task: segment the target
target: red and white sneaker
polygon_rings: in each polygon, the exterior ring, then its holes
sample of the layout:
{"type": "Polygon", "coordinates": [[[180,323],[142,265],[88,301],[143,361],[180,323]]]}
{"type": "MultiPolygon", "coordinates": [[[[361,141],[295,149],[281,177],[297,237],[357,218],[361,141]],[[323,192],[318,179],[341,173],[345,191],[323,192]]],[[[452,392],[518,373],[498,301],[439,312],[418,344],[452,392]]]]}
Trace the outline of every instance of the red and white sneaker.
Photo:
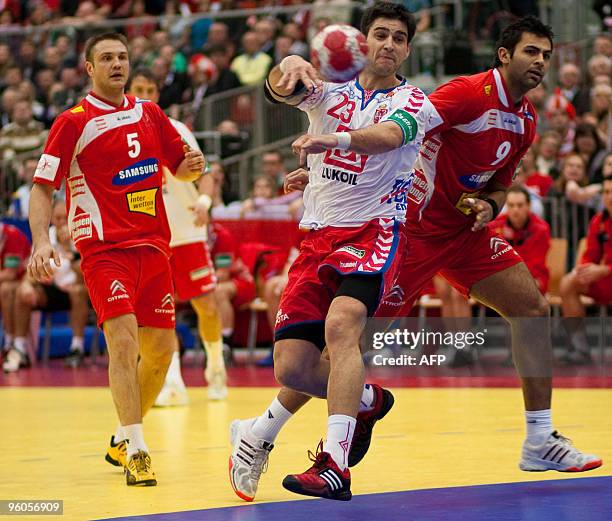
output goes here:
{"type": "Polygon", "coordinates": [[[343,501],[347,501],[351,500],[352,496],[350,489],[351,478],[349,468],[341,471],[329,453],[322,451],[322,439],[317,448],[316,455],[309,451],[308,452],[310,460],[314,462],[313,466],[302,474],[289,475],[284,478],[282,485],[288,490],[295,493],[310,496],[343,501]]]}
{"type": "Polygon", "coordinates": [[[372,410],[359,413],[356,418],[356,424],[351,447],[348,457],[348,466],[352,467],[358,464],[363,458],[367,452],[370,446],[373,428],[376,422],[384,417],[394,405],[394,398],[391,392],[375,384],[370,384],[374,391],[375,397],[375,404],[372,410]]]}
{"type": "Polygon", "coordinates": [[[554,430],[541,446],[534,446],[525,441],[523,445],[521,460],[519,464],[519,468],[524,471],[542,471],[555,470],[561,472],[582,472],[598,468],[603,464],[602,460],[597,456],[583,453],[573,446],[571,441],[554,430]]]}

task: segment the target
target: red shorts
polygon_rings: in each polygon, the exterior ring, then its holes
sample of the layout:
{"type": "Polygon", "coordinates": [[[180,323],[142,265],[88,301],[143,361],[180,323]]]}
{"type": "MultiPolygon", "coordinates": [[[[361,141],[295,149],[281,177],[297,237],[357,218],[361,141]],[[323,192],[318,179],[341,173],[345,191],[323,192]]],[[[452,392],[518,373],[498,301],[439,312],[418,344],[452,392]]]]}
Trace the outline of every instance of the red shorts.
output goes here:
{"type": "Polygon", "coordinates": [[[382,286],[376,302],[391,288],[397,276],[400,265],[400,253],[404,248],[405,235],[403,225],[393,220],[376,219],[360,227],[328,227],[308,233],[301,243],[299,255],[292,265],[288,275],[288,282],[282,295],[277,315],[275,335],[300,325],[317,323],[319,328],[324,321],[331,303],[339,287],[343,275],[382,275],[382,286]]]}
{"type": "Polygon", "coordinates": [[[216,287],[217,280],[207,244],[203,242],[194,243],[173,247],[170,262],[176,294],[179,300],[187,301],[210,292],[216,287]]]}
{"type": "Polygon", "coordinates": [[[450,240],[415,237],[411,234],[407,238],[407,246],[403,256],[402,266],[396,284],[384,298],[376,314],[382,317],[407,316],[424,288],[437,272],[462,294],[467,297],[472,286],[479,281],[522,262],[521,257],[508,242],[487,228],[474,233],[469,228],[450,240]]]}
{"type": "Polygon", "coordinates": [[[81,267],[92,304],[98,319],[98,325],[102,325],[106,320],[127,314],[135,314],[140,327],[175,328],[174,291],[169,263],[165,254],[152,247],[140,246],[124,249],[112,249],[84,257],[81,263],[81,267]]]}
{"type": "Polygon", "coordinates": [[[600,305],[609,305],[612,301],[612,275],[608,275],[590,284],[587,293],[588,296],[592,298],[600,305]]]}
{"type": "Polygon", "coordinates": [[[231,302],[234,308],[238,308],[245,304],[249,303],[257,297],[255,283],[253,277],[239,276],[237,277],[232,277],[231,280],[235,285],[237,292],[231,302]]]}

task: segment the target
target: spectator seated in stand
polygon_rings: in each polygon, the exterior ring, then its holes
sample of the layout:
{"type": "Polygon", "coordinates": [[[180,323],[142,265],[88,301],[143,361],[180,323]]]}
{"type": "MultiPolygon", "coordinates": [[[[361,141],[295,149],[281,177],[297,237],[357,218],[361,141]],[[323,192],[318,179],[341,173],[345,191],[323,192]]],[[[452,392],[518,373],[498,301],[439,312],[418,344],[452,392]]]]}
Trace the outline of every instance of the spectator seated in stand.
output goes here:
{"type": "MultiPolygon", "coordinates": [[[[65,205],[65,201],[59,199],[54,202],[52,217],[52,225],[49,230],[51,244],[58,251],[61,262],[59,267],[53,266],[53,277],[42,283],[34,281],[26,275],[18,286],[14,303],[15,329],[14,347],[19,354],[28,353],[28,333],[30,329],[31,311],[38,310],[50,312],[61,311],[70,311],[70,321],[73,333],[70,353],[65,360],[67,366],[76,367],[82,362],[84,354],[84,334],[89,308],[88,294],[82,279],[79,256],[73,248],[68,227],[65,205]]],[[[8,362],[4,368],[8,373],[19,370],[20,364],[14,363],[9,367],[8,362]]]]}
{"type": "Polygon", "coordinates": [[[574,151],[582,156],[587,165],[587,176],[590,182],[601,182],[602,179],[596,179],[596,173],[601,170],[604,158],[606,154],[604,147],[600,140],[596,127],[588,123],[581,123],[576,128],[576,132],[574,142],[574,151]]]}
{"type": "Polygon", "coordinates": [[[569,337],[569,344],[567,353],[563,356],[562,360],[570,364],[583,364],[591,362],[590,350],[586,335],[584,320],[585,314],[585,307],[581,300],[581,295],[589,296],[599,305],[610,305],[612,301],[612,221],[612,176],[604,178],[603,184],[603,198],[604,210],[594,216],[590,223],[586,239],[587,245],[584,253],[573,270],[562,278],[560,289],[564,321],[569,337]]]}
{"type": "Polygon", "coordinates": [[[275,198],[276,186],[273,179],[269,176],[263,174],[256,177],[253,186],[252,196],[241,203],[240,216],[247,219],[264,219],[297,220],[301,215],[303,206],[302,203],[301,192],[293,192],[275,198]]]}
{"type": "Polygon", "coordinates": [[[256,296],[256,288],[253,274],[238,255],[238,243],[229,230],[221,225],[213,222],[209,227],[208,240],[218,282],[214,292],[216,302],[221,318],[224,344],[229,345],[233,334],[235,321],[235,311],[242,306],[253,301],[256,296]]]}
{"type": "Polygon", "coordinates": [[[15,323],[14,304],[17,289],[26,272],[26,262],[30,255],[31,245],[27,237],[16,227],[0,222],[0,303],[2,315],[4,341],[0,359],[4,358],[3,369],[8,373],[30,365],[29,357],[25,350],[21,351],[17,350],[14,345],[15,331],[15,323]]]}
{"type": "Polygon", "coordinates": [[[539,148],[536,160],[536,170],[541,173],[550,176],[555,180],[559,175],[559,152],[561,144],[561,137],[557,131],[550,130],[543,133],[538,143],[539,148]]]}
{"type": "Polygon", "coordinates": [[[26,158],[22,163],[18,171],[18,179],[24,183],[13,193],[8,213],[11,218],[22,220],[28,220],[30,194],[32,187],[32,180],[37,167],[38,161],[37,157],[26,158]]]}
{"type": "Polygon", "coordinates": [[[0,154],[3,159],[10,159],[18,154],[39,149],[43,146],[47,134],[42,123],[33,119],[32,104],[26,100],[17,100],[14,105],[11,117],[11,122],[0,130],[0,154]]]}
{"type": "Polygon", "coordinates": [[[531,211],[531,195],[526,188],[519,186],[513,186],[508,189],[506,200],[505,213],[501,214],[493,221],[488,224],[489,228],[507,241],[520,255],[536,282],[541,292],[544,294],[548,291],[549,271],[545,261],[550,245],[551,234],[549,224],[531,211]]]}
{"type": "Polygon", "coordinates": [[[554,185],[557,195],[566,197],[567,201],[592,208],[598,208],[601,199],[600,195],[602,187],[600,183],[589,184],[586,169],[586,163],[582,156],[576,153],[572,152],[564,158],[561,168],[561,173],[554,185]]]}

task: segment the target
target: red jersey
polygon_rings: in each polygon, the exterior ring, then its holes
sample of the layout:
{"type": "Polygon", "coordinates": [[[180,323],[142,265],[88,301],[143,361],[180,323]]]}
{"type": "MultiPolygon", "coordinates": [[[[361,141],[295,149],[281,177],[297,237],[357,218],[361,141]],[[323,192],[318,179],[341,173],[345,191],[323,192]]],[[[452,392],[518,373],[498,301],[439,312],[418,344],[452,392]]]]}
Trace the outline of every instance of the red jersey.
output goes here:
{"type": "Polygon", "coordinates": [[[524,228],[520,229],[514,229],[506,215],[501,215],[488,224],[489,228],[502,237],[518,252],[536,281],[542,293],[547,293],[549,278],[549,271],[545,261],[550,245],[551,234],[549,224],[531,212],[524,228]]]}
{"type": "Polygon", "coordinates": [[[591,263],[608,265],[612,270],[612,221],[608,213],[604,211],[595,215],[591,220],[587,234],[587,247],[580,261],[581,264],[591,263]]]}
{"type": "Polygon", "coordinates": [[[29,241],[25,234],[14,226],[2,223],[0,223],[0,260],[1,264],[0,269],[15,268],[20,276],[25,270],[25,264],[30,254],[31,246],[29,241]]]}
{"type": "Polygon", "coordinates": [[[524,97],[517,105],[513,105],[502,77],[496,68],[483,73],[454,79],[438,88],[429,98],[439,114],[439,118],[433,117],[415,166],[415,175],[408,198],[407,225],[408,232],[420,235],[437,236],[456,236],[458,232],[473,225],[474,218],[471,210],[462,202],[468,197],[476,197],[482,192],[486,193],[488,184],[492,179],[506,186],[510,185],[518,163],[534,139],[536,132],[536,113],[532,104],[524,97]]]}
{"type": "Polygon", "coordinates": [[[62,179],[66,178],[68,220],[72,238],[78,250],[84,255],[111,249],[147,245],[155,247],[169,255],[170,233],[162,197],[162,162],[167,163],[173,173],[184,158],[183,143],[177,131],[155,103],[125,95],[122,107],[115,107],[89,93],[79,104],[59,115],[52,126],[34,177],[34,182],[50,184],[59,189],[62,179]]]}

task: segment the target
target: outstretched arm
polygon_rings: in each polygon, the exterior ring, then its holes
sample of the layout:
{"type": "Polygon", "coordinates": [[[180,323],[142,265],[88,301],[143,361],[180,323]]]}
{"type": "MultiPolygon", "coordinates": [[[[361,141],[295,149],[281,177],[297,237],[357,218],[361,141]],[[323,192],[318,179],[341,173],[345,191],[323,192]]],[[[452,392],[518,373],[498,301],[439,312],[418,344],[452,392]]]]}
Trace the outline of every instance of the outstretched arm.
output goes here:
{"type": "Polygon", "coordinates": [[[330,149],[336,149],[352,151],[361,154],[381,154],[395,149],[403,145],[404,139],[403,132],[399,125],[390,121],[386,121],[361,129],[348,132],[339,132],[317,136],[308,134],[300,137],[292,144],[293,152],[299,156],[300,165],[306,164],[306,157],[310,154],[318,154],[330,149]]]}

